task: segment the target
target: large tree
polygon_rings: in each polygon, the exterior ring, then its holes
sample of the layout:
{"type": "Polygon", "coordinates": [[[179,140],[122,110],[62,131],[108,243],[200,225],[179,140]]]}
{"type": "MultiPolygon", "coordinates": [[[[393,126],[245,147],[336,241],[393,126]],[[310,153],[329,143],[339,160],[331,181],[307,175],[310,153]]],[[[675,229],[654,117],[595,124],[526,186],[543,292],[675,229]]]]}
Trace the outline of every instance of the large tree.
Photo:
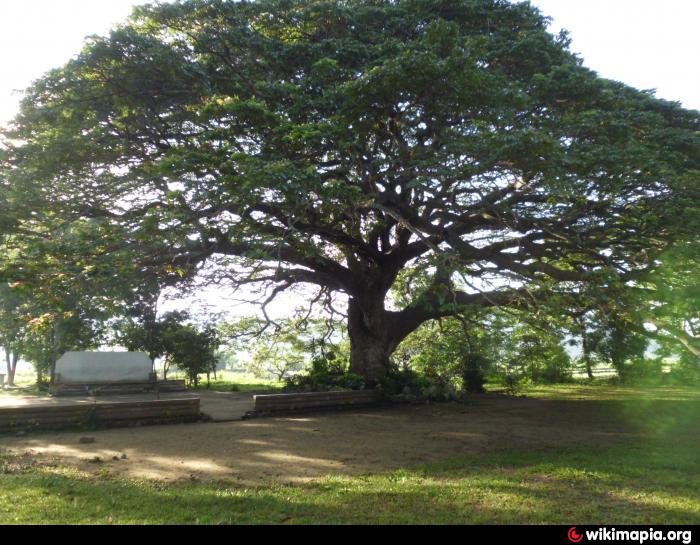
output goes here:
{"type": "Polygon", "coordinates": [[[423,322],[459,312],[466,305],[525,307],[555,292],[578,293],[589,283],[604,288],[634,282],[660,253],[688,234],[684,215],[697,214],[700,115],[619,83],[600,78],[569,51],[567,36],[547,33],[548,20],[529,4],[492,0],[439,0],[357,1],[265,0],[250,2],[194,0],[137,9],[129,22],[106,37],[92,37],[78,57],[38,81],[29,89],[10,137],[21,144],[14,152],[13,181],[64,218],[94,218],[102,229],[122,234],[122,246],[136,245],[142,266],[167,263],[184,276],[211,270],[240,284],[266,285],[262,303],[298,283],[317,286],[323,294],[345,293],[352,369],[373,382],[380,378],[396,345],[423,322]],[[386,296],[402,271],[414,273],[406,305],[391,307],[386,296]]]}

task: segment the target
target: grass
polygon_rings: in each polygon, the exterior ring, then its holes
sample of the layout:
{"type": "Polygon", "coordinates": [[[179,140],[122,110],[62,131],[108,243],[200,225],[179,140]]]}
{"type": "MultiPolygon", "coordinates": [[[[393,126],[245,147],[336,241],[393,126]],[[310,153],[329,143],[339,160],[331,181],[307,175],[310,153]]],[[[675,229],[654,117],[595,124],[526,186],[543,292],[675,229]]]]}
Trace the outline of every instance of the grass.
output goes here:
{"type": "Polygon", "coordinates": [[[36,382],[36,374],[32,371],[18,370],[15,376],[15,387],[11,388],[0,389],[0,395],[12,396],[41,395],[46,395],[45,391],[40,390],[36,382]]]}
{"type": "Polygon", "coordinates": [[[617,442],[561,448],[543,448],[535,443],[517,451],[502,447],[484,455],[471,454],[416,467],[358,477],[325,477],[308,484],[248,487],[228,482],[183,482],[167,484],[161,482],[125,480],[103,475],[88,475],[67,467],[35,464],[31,457],[0,456],[0,523],[125,523],[148,524],[175,523],[408,523],[661,524],[696,524],[700,522],[700,395],[689,388],[655,388],[645,390],[606,385],[560,385],[530,388],[526,394],[542,398],[575,400],[576,418],[586,418],[589,403],[614,398],[623,408],[623,416],[630,422],[629,437],[617,442]]]}
{"type": "MultiPolygon", "coordinates": [[[[615,384],[605,379],[591,381],[585,380],[562,384],[531,384],[523,387],[517,395],[540,399],[565,400],[585,400],[598,401],[605,400],[641,402],[659,400],[679,401],[684,400],[700,400],[700,388],[692,388],[681,386],[645,387],[643,386],[615,384]]],[[[486,384],[487,391],[494,393],[505,393],[505,388],[499,384],[486,384]]]]}

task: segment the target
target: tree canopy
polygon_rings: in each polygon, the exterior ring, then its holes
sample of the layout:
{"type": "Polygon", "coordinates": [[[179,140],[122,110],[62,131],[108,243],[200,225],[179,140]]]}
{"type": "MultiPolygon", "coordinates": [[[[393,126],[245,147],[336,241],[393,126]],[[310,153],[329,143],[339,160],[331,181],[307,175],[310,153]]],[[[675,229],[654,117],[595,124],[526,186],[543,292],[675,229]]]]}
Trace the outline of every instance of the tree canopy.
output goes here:
{"type": "Polygon", "coordinates": [[[600,78],[570,52],[567,36],[547,33],[547,19],[531,4],[492,0],[438,0],[360,1],[264,0],[249,2],[193,0],[137,8],[131,19],[106,37],[92,37],[78,57],[37,81],[28,91],[8,138],[16,143],[7,154],[7,177],[23,203],[15,219],[2,223],[8,233],[31,231],[40,217],[64,230],[77,224],[89,226],[95,243],[87,256],[123,255],[136,273],[156,269],[175,279],[206,273],[239,285],[262,284],[261,305],[298,283],[316,286],[322,303],[338,292],[346,294],[352,370],[374,382],[386,370],[389,357],[403,339],[425,321],[461,312],[466,307],[531,306],[541,299],[565,296],[605,297],[624,287],[641,286],[665,251],[698,233],[699,114],[617,82],[600,78]],[[392,305],[386,294],[399,282],[403,288],[402,303],[392,305]]]}

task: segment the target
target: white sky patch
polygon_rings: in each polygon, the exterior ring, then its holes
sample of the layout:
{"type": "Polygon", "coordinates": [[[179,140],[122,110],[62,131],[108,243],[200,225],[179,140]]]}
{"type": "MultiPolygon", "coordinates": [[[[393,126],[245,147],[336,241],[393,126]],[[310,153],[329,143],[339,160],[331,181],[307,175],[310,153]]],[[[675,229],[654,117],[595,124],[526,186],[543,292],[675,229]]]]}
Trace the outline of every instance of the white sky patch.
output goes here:
{"type": "Polygon", "coordinates": [[[692,0],[534,0],[532,4],[554,20],[549,29],[556,33],[562,28],[568,30],[572,39],[572,50],[584,58],[584,64],[604,77],[621,81],[639,89],[657,89],[657,97],[682,102],[686,108],[700,109],[700,70],[698,70],[697,57],[700,52],[700,32],[696,29],[700,18],[700,2],[692,0]]]}
{"type": "Polygon", "coordinates": [[[0,0],[0,124],[6,123],[16,114],[21,96],[16,91],[24,89],[49,70],[60,66],[79,53],[83,46],[85,37],[93,34],[104,35],[117,24],[124,21],[130,14],[134,5],[148,3],[135,0],[0,0]]]}

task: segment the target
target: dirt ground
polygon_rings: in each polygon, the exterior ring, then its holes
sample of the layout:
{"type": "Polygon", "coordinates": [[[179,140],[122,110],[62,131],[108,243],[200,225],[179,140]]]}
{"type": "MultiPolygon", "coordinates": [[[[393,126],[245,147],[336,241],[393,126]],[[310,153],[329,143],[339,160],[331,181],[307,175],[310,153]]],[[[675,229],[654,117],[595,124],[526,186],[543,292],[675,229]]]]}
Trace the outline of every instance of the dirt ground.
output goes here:
{"type": "Polygon", "coordinates": [[[254,484],[308,481],[327,475],[359,475],[415,466],[464,454],[486,454],[493,449],[526,447],[530,449],[581,444],[589,447],[611,445],[638,433],[620,417],[619,404],[611,401],[586,402],[585,411],[578,400],[569,401],[502,397],[497,395],[482,395],[467,404],[447,404],[391,407],[228,422],[145,427],[86,432],[39,433],[0,438],[0,447],[45,464],[67,465],[89,473],[109,474],[124,478],[142,478],[169,481],[182,480],[229,480],[254,484]],[[86,436],[94,438],[94,443],[82,444],[79,439],[86,436]]]}

